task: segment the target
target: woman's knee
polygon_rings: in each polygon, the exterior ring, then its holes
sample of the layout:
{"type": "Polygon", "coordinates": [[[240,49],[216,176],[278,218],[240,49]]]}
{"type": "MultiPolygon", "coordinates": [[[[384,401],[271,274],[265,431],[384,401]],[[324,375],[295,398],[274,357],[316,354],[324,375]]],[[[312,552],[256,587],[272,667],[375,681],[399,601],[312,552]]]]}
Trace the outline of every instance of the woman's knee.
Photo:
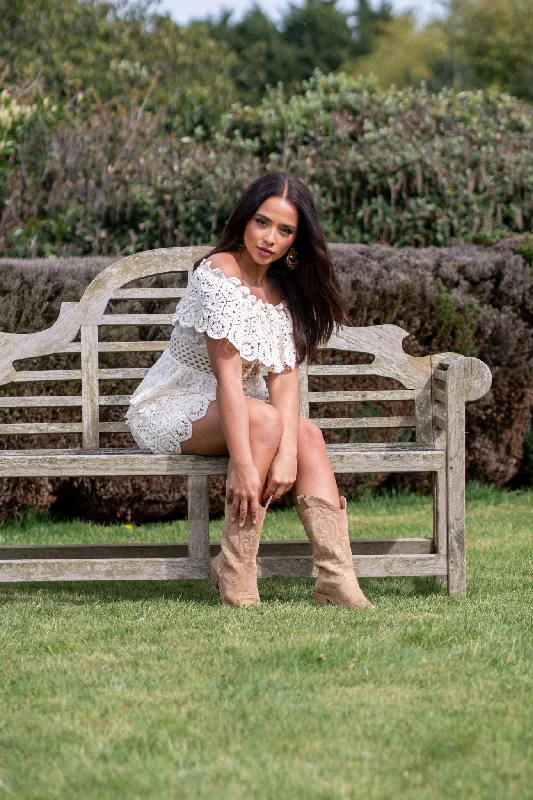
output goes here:
{"type": "Polygon", "coordinates": [[[282,420],[279,411],[274,407],[268,403],[258,400],[254,400],[254,402],[249,404],[249,420],[251,433],[261,436],[269,440],[279,441],[282,431],[282,420]]]}
{"type": "Polygon", "coordinates": [[[313,459],[318,455],[326,452],[326,446],[323,434],[320,427],[307,418],[300,417],[298,430],[297,447],[297,454],[299,459],[303,460],[307,458],[313,459]]]}

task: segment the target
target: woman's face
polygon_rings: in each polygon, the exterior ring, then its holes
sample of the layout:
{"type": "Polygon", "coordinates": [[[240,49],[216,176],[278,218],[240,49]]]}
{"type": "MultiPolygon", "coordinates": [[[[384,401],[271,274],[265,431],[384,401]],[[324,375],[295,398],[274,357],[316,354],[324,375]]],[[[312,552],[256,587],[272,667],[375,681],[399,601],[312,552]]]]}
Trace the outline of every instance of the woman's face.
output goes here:
{"type": "Polygon", "coordinates": [[[275,261],[284,255],[294,242],[296,237],[298,221],[298,211],[292,204],[280,197],[272,196],[263,202],[251,219],[247,222],[244,233],[244,242],[247,250],[255,262],[263,265],[275,261]]]}

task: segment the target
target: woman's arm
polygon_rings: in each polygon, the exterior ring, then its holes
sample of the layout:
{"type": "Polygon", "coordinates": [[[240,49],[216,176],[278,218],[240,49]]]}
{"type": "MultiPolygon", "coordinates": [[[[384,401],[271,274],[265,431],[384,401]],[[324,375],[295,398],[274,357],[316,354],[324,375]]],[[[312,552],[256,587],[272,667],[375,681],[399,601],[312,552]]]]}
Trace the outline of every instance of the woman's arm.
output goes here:
{"type": "MultiPolygon", "coordinates": [[[[226,368],[219,371],[217,378],[216,396],[221,425],[230,455],[235,465],[248,465],[253,463],[250,440],[248,406],[243,391],[241,374],[226,368]]],[[[238,352],[237,357],[240,367],[242,363],[238,352]]]]}
{"type": "Polygon", "coordinates": [[[299,404],[298,369],[297,365],[290,373],[268,373],[268,388],[271,405],[278,410],[282,419],[282,435],[277,453],[272,462],[267,479],[267,485],[263,496],[263,500],[271,496],[273,502],[290,489],[296,480],[297,468],[297,439],[300,413],[299,404]]]}
{"type": "Polygon", "coordinates": [[[256,523],[258,518],[259,496],[262,483],[258,470],[253,461],[250,440],[248,407],[242,385],[242,361],[238,350],[226,339],[216,340],[204,334],[209,358],[214,373],[217,379],[216,397],[220,421],[230,456],[230,461],[226,484],[226,500],[232,503],[231,520],[236,520],[238,515],[240,527],[244,524],[250,506],[252,522],[256,523]]]}

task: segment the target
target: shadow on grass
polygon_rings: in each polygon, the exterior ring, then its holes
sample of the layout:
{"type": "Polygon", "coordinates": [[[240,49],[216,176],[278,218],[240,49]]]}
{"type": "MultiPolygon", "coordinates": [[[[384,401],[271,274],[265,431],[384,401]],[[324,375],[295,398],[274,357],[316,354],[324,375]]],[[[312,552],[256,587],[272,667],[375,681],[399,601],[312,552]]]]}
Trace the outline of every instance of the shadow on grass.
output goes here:
{"type": "MultiPolygon", "coordinates": [[[[151,581],[83,581],[0,584],[0,605],[27,600],[45,595],[57,602],[75,605],[81,605],[95,599],[99,604],[125,601],[166,600],[173,602],[197,603],[202,605],[215,606],[221,604],[217,593],[207,580],[151,581]]],[[[372,602],[379,598],[398,598],[405,597],[420,598],[446,594],[446,583],[432,577],[408,577],[381,579],[360,579],[361,588],[372,602]]],[[[314,579],[264,579],[259,581],[259,588],[262,600],[266,602],[289,603],[308,601],[314,604],[313,593],[314,579]]]]}

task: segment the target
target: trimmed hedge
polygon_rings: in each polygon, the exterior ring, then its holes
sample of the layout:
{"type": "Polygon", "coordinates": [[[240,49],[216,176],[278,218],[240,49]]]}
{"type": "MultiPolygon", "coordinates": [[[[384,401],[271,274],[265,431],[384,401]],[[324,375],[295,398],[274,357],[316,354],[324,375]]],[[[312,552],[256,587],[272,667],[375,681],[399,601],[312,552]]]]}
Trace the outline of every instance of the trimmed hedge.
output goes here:
{"type": "Polygon", "coordinates": [[[4,123],[9,147],[0,150],[0,190],[3,210],[0,222],[0,255],[18,257],[123,254],[161,247],[215,242],[242,188],[267,170],[282,168],[304,179],[313,190],[327,238],[333,242],[389,243],[398,246],[443,246],[476,235],[527,231],[533,229],[533,107],[507,95],[484,91],[454,93],[448,89],[432,95],[426,88],[379,91],[371,79],[352,79],[343,74],[316,74],[301,94],[286,98],[283,86],[270,90],[259,107],[235,105],[208,132],[199,126],[193,137],[180,137],[165,109],[158,114],[127,112],[122,106],[99,108],[85,118],[75,111],[39,106],[25,119],[18,109],[0,116],[0,144],[4,123]]]}
{"type": "MultiPolygon", "coordinates": [[[[452,350],[484,359],[493,372],[493,387],[486,397],[467,407],[467,475],[500,486],[533,483],[531,416],[533,400],[533,279],[530,263],[516,251],[529,252],[530,239],[518,236],[486,248],[468,243],[447,248],[397,248],[378,246],[332,244],[330,248],[348,306],[350,323],[357,326],[396,323],[411,333],[403,346],[413,355],[452,350]]],[[[0,517],[6,517],[32,505],[68,516],[75,515],[100,521],[169,519],[186,514],[186,481],[180,477],[40,479],[31,480],[8,479],[0,480],[0,517]]],[[[60,302],[78,300],[92,278],[116,258],[94,259],[0,260],[0,330],[26,332],[48,328],[57,318],[60,302]]],[[[364,476],[338,475],[339,487],[350,497],[365,485],[393,487],[403,484],[429,491],[429,476],[376,475],[364,476]]],[[[152,354],[135,354],[131,363],[123,356],[102,353],[102,366],[147,366],[155,360],[152,354]]],[[[333,385],[344,388],[373,388],[391,384],[381,379],[345,377],[333,385]]],[[[223,510],[224,475],[211,478],[212,514],[223,510]]],[[[12,437],[5,440],[5,447],[28,447],[43,443],[42,437],[12,437]]],[[[119,394],[133,391],[138,382],[106,382],[106,393],[119,394]]],[[[46,368],[75,367],[74,355],[48,357],[46,368]]],[[[51,394],[79,391],[79,384],[43,384],[42,391],[51,394]]],[[[72,446],[79,436],[57,435],[46,437],[48,446],[61,447],[72,446]]],[[[103,437],[103,445],[130,446],[129,436],[109,434],[103,437]]],[[[364,432],[325,431],[327,441],[346,440],[341,437],[365,436],[364,432]]],[[[315,415],[343,413],[337,403],[313,406],[315,415]]],[[[118,301],[121,311],[139,312],[147,309],[137,301],[118,301]]],[[[42,421],[54,419],[52,409],[31,410],[31,420],[42,421]]],[[[331,388],[331,379],[312,377],[310,388],[316,390],[331,388]]],[[[0,394],[30,392],[27,384],[0,387],[0,394]]],[[[106,421],[120,420],[124,409],[101,409],[106,421]]],[[[132,329],[109,329],[111,338],[132,338],[132,329]]],[[[380,440],[393,440],[399,433],[391,429],[380,432],[380,440]]],[[[10,415],[10,420],[28,420],[26,409],[10,415]]],[[[409,405],[393,404],[398,414],[409,413],[409,405]]],[[[392,408],[383,404],[369,413],[392,412],[392,408]]],[[[164,285],[164,278],[146,280],[144,285],[164,285]]],[[[156,310],[171,311],[174,303],[161,304],[156,310]]],[[[79,410],[65,409],[73,420],[79,418],[79,410]]],[[[346,355],[336,352],[334,361],[341,364],[346,355]]],[[[280,500],[280,506],[291,503],[289,494],[280,500]]],[[[30,359],[23,366],[36,367],[38,361],[30,359]]],[[[152,335],[144,328],[138,335],[152,335]]]]}

